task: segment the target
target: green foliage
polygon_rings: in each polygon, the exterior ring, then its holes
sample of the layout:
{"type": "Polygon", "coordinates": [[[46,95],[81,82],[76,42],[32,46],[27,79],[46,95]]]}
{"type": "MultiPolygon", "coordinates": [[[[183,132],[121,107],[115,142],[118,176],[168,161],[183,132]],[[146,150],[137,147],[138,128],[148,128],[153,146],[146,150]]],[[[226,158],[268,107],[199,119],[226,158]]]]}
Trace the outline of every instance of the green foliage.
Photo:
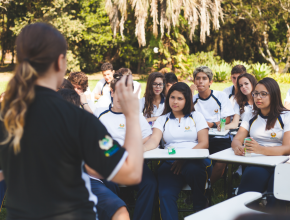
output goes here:
{"type": "Polygon", "coordinates": [[[246,69],[248,73],[251,72],[252,68],[253,67],[249,64],[245,62],[238,60],[234,60],[232,63],[232,65],[233,67],[237,65],[243,65],[246,69]]]}
{"type": "Polygon", "coordinates": [[[230,79],[230,75],[232,67],[231,66],[231,65],[225,62],[223,62],[219,65],[216,65],[212,70],[214,73],[214,81],[217,82],[222,82],[230,79]]]}
{"type": "Polygon", "coordinates": [[[264,64],[257,63],[252,65],[253,70],[253,74],[256,78],[258,81],[266,77],[271,73],[271,69],[267,64],[263,63],[264,64]]]}

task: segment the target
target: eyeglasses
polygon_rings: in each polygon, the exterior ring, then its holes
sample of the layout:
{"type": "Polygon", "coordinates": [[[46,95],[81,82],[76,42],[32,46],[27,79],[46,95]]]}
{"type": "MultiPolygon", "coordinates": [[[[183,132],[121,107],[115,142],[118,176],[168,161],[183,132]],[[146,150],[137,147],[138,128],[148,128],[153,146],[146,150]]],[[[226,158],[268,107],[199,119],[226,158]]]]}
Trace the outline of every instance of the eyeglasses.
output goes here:
{"type": "Polygon", "coordinates": [[[258,95],[262,98],[265,98],[268,94],[269,96],[269,92],[253,92],[252,95],[255,99],[256,97],[257,99],[258,95]]]}
{"type": "Polygon", "coordinates": [[[164,87],[164,84],[163,83],[157,84],[158,83],[153,83],[153,88],[159,87],[162,88],[164,87]]]}

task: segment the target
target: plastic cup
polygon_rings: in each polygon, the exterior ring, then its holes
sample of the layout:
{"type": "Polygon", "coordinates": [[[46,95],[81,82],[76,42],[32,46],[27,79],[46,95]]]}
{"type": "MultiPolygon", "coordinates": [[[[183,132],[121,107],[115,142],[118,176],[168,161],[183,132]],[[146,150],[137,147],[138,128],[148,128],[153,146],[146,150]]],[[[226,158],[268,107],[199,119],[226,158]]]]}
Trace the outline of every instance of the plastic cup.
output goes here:
{"type": "Polygon", "coordinates": [[[251,157],[251,153],[247,152],[246,147],[246,141],[251,141],[251,139],[247,137],[247,138],[244,139],[244,154],[245,152],[244,156],[247,157],[251,157]]]}
{"type": "Polygon", "coordinates": [[[168,149],[168,154],[171,155],[176,153],[175,147],[171,146],[169,146],[168,149]]]}
{"type": "Polygon", "coordinates": [[[226,130],[225,129],[226,118],[220,118],[220,128],[222,132],[226,130]]]}

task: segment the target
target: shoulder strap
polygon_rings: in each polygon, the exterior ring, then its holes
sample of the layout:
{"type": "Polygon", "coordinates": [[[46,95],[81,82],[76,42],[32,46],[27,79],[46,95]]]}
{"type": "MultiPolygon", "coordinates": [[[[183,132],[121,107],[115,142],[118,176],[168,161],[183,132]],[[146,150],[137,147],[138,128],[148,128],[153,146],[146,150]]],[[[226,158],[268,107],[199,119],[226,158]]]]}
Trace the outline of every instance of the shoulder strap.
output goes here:
{"type": "Polygon", "coordinates": [[[103,91],[104,87],[108,84],[106,80],[101,90],[101,95],[103,95],[103,91]]]}
{"type": "Polygon", "coordinates": [[[169,120],[169,116],[167,116],[165,122],[163,126],[163,133],[165,130],[165,126],[169,120]]]}
{"type": "Polygon", "coordinates": [[[277,119],[279,122],[282,129],[284,129],[284,125],[281,115],[279,115],[279,117],[277,119]]]}
{"type": "Polygon", "coordinates": [[[259,116],[255,115],[249,122],[249,132],[250,134],[250,130],[253,123],[257,118],[259,116]]]}

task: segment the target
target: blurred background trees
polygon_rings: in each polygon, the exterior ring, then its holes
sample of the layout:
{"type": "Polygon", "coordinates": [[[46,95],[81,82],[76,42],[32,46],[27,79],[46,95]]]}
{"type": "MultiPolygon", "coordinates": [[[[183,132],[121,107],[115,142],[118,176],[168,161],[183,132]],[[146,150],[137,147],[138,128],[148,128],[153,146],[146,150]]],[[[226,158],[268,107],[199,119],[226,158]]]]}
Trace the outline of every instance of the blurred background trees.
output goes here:
{"type": "Polygon", "coordinates": [[[252,72],[258,75],[273,73],[281,74],[289,72],[290,62],[290,20],[289,16],[290,4],[288,0],[223,0],[101,0],[15,0],[11,1],[1,0],[0,4],[1,54],[1,64],[4,65],[4,57],[9,57],[11,64],[15,63],[15,53],[14,42],[21,28],[28,24],[41,21],[49,22],[62,32],[68,43],[68,70],[82,70],[87,73],[99,71],[102,63],[111,61],[116,69],[120,67],[127,67],[136,73],[148,73],[154,70],[175,71],[182,79],[189,79],[194,68],[199,65],[208,65],[214,70],[217,81],[227,80],[232,64],[244,62],[252,72]],[[154,53],[153,47],[159,48],[158,53],[154,53]]]}

